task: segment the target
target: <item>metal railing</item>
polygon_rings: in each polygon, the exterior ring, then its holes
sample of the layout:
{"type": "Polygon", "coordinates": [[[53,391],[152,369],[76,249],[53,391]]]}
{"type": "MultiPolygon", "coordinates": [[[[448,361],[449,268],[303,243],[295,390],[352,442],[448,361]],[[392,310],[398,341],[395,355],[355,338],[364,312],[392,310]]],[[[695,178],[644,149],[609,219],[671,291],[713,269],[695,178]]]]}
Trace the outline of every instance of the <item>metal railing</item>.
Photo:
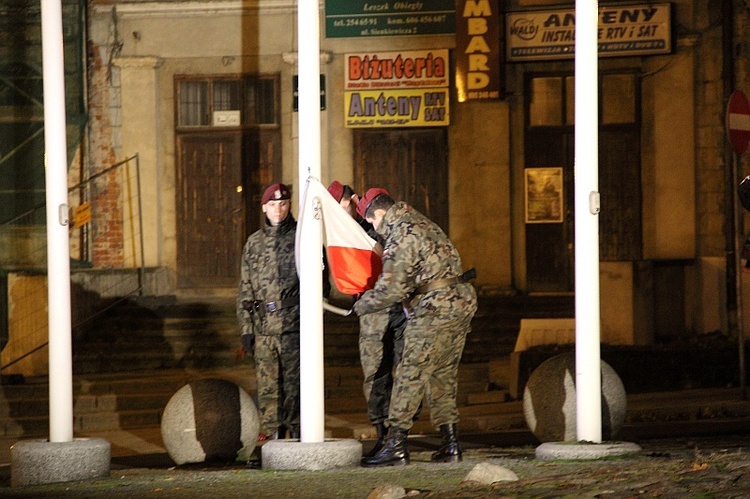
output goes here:
{"type": "MultiPolygon", "coordinates": [[[[72,211],[70,232],[71,252],[71,311],[73,338],[80,329],[120,302],[144,293],[144,243],[139,154],[135,154],[68,188],[70,205],[75,207],[72,211]],[[98,237],[115,248],[105,266],[98,266],[95,258],[91,258],[91,248],[96,245],[100,246],[98,237]],[[119,266],[111,264],[113,258],[121,261],[119,266]],[[116,204],[111,201],[116,193],[116,204]]],[[[0,298],[0,341],[4,347],[0,361],[0,372],[13,374],[13,371],[33,371],[46,362],[38,353],[48,345],[48,323],[46,306],[47,300],[46,277],[48,272],[47,261],[46,228],[40,220],[46,220],[46,205],[40,204],[0,223],[0,245],[7,249],[0,256],[0,291],[6,291],[0,298]]]]}

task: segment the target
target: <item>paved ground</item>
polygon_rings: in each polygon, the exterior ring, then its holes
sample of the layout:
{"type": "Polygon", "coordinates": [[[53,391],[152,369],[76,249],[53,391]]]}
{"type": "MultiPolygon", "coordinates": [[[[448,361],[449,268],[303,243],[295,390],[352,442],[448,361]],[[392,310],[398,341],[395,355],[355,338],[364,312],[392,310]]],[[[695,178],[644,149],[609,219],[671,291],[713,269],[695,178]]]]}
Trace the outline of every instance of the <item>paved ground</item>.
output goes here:
{"type": "Polygon", "coordinates": [[[535,459],[535,445],[504,445],[522,436],[499,433],[467,436],[464,462],[454,464],[433,464],[428,461],[435,442],[418,438],[410,441],[412,464],[403,467],[370,469],[360,468],[317,472],[252,470],[239,463],[175,467],[165,454],[140,455],[113,459],[111,478],[81,482],[9,489],[9,468],[2,468],[0,497],[89,497],[128,498],[132,497],[301,498],[365,498],[377,487],[387,484],[403,487],[410,497],[427,498],[554,497],[750,497],[750,432],[739,435],[719,435],[695,438],[650,439],[639,442],[643,450],[632,457],[591,461],[539,461],[535,459]],[[463,481],[468,472],[480,462],[495,464],[513,471],[518,477],[518,481],[482,485],[463,481]]]}
{"type": "MultiPolygon", "coordinates": [[[[465,450],[464,462],[454,464],[432,464],[429,457],[440,442],[435,434],[414,435],[409,441],[413,464],[404,467],[367,469],[359,467],[318,472],[253,470],[241,462],[175,466],[164,448],[159,427],[75,435],[106,438],[112,445],[111,475],[105,479],[14,488],[10,487],[11,464],[0,465],[0,497],[88,497],[129,498],[133,497],[300,498],[365,498],[377,487],[386,484],[402,487],[413,497],[435,498],[474,497],[750,497],[750,402],[741,398],[737,389],[714,389],[628,396],[628,416],[620,435],[621,440],[638,444],[643,450],[634,456],[588,461],[540,461],[535,458],[535,449],[539,443],[522,422],[520,401],[486,404],[479,410],[464,409],[460,438],[465,450]],[[478,463],[491,463],[507,468],[518,476],[518,481],[481,485],[463,482],[466,476],[478,463]]],[[[335,414],[327,420],[327,428],[353,436],[362,426],[363,414],[335,414]]],[[[373,440],[363,440],[364,451],[369,450],[373,440]]]]}

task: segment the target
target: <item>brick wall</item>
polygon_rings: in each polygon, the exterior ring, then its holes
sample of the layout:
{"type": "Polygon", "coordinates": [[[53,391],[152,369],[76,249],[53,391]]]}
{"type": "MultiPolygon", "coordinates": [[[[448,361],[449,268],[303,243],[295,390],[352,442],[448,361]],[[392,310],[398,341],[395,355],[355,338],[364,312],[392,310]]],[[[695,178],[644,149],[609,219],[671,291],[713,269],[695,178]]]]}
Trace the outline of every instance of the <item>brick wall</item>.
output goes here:
{"type": "MultiPolygon", "coordinates": [[[[90,176],[100,172],[117,162],[113,126],[118,125],[117,121],[119,101],[117,87],[112,84],[117,82],[117,69],[109,65],[109,49],[105,46],[96,45],[94,41],[89,41],[88,96],[89,120],[89,143],[88,172],[90,176]]],[[[91,259],[95,267],[123,267],[123,218],[121,198],[121,189],[118,173],[114,172],[103,176],[95,181],[91,191],[92,218],[90,235],[91,259]]]]}

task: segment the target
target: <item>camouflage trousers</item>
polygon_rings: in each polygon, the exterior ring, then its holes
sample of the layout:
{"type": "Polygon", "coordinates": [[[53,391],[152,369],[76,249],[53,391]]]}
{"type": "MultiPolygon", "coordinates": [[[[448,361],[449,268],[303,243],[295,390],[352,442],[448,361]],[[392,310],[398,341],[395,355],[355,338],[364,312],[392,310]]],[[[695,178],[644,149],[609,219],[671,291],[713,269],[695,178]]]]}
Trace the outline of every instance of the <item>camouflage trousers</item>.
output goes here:
{"type": "Polygon", "coordinates": [[[269,435],[276,431],[281,425],[289,429],[299,430],[300,420],[300,336],[299,332],[286,332],[279,335],[257,335],[255,345],[255,364],[257,380],[257,398],[259,413],[260,432],[269,435]]]}
{"type": "Polygon", "coordinates": [[[431,423],[436,428],[444,424],[457,423],[459,419],[457,407],[458,369],[473,314],[462,314],[458,315],[454,313],[442,316],[435,314],[426,314],[409,319],[404,333],[404,347],[402,359],[396,370],[387,426],[393,426],[408,430],[413,426],[413,420],[426,393],[429,406],[431,423]]]}
{"type": "Polygon", "coordinates": [[[382,423],[387,419],[388,415],[393,383],[393,368],[399,363],[403,350],[403,331],[405,324],[405,317],[400,305],[396,305],[390,309],[360,316],[360,331],[359,342],[360,358],[364,376],[363,391],[367,404],[368,416],[372,424],[382,423]]]}

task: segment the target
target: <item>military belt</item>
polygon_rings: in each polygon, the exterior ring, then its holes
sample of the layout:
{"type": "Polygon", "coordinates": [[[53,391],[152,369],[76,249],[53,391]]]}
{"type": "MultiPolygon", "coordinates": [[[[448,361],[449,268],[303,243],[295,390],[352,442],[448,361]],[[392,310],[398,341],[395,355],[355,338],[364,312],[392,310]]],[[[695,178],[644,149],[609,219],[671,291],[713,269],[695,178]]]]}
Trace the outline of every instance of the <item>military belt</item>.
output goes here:
{"type": "Polygon", "coordinates": [[[243,301],[243,307],[252,314],[256,314],[262,318],[268,313],[274,313],[281,309],[290,307],[299,304],[299,298],[290,298],[267,302],[265,303],[259,300],[255,300],[250,302],[243,301]]]}
{"type": "Polygon", "coordinates": [[[475,268],[471,268],[459,276],[435,280],[417,288],[414,294],[414,296],[428,293],[428,292],[461,283],[464,283],[476,277],[476,272],[475,268]]]}
{"type": "Polygon", "coordinates": [[[280,300],[265,303],[265,313],[273,313],[283,308],[287,308],[299,304],[299,297],[295,298],[288,298],[280,300]]]}

